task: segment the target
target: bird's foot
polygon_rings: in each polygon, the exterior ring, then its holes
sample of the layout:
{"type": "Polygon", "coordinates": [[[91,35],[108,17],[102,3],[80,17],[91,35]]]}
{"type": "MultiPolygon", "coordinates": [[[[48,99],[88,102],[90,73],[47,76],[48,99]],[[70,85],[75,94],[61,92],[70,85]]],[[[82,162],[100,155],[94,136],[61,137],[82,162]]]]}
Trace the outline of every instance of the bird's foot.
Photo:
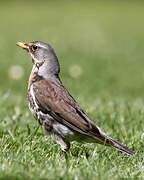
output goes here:
{"type": "Polygon", "coordinates": [[[66,157],[66,151],[62,151],[61,155],[61,159],[62,158],[66,157]]]}

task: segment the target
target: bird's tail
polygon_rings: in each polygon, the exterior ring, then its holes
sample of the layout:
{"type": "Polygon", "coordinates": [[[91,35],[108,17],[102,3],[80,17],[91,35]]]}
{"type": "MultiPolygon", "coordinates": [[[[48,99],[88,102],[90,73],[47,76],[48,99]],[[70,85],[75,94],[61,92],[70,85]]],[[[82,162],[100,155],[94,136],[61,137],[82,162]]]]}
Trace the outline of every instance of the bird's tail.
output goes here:
{"type": "Polygon", "coordinates": [[[120,150],[121,151],[126,153],[130,155],[134,155],[134,152],[129,149],[127,149],[129,148],[119,142],[109,137],[106,137],[106,144],[111,146],[115,148],[120,150]]]}
{"type": "Polygon", "coordinates": [[[98,126],[94,125],[91,132],[93,135],[93,137],[98,143],[113,147],[121,151],[130,155],[134,155],[134,152],[129,149],[127,148],[129,147],[127,147],[114,139],[113,139],[105,134],[98,126]]]}

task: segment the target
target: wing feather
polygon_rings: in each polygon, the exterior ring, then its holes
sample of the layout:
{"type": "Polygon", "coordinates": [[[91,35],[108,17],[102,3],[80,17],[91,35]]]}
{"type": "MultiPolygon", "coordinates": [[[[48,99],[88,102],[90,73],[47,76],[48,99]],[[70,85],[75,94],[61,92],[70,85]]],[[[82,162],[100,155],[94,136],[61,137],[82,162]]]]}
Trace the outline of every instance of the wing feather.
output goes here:
{"type": "Polygon", "coordinates": [[[88,133],[92,128],[92,122],[87,116],[80,108],[76,102],[73,98],[63,86],[59,80],[55,80],[55,82],[53,79],[47,80],[43,79],[34,83],[33,84],[33,88],[37,102],[41,108],[41,110],[51,114],[52,117],[59,122],[81,133],[88,133]]]}

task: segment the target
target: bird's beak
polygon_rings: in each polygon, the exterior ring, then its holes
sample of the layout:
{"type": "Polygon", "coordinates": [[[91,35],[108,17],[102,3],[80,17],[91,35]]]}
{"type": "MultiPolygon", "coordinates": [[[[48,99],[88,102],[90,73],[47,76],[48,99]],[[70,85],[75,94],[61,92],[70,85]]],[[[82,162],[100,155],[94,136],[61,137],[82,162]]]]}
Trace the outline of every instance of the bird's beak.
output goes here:
{"type": "Polygon", "coordinates": [[[16,45],[24,49],[29,50],[29,48],[28,44],[21,42],[17,42],[16,45]]]}

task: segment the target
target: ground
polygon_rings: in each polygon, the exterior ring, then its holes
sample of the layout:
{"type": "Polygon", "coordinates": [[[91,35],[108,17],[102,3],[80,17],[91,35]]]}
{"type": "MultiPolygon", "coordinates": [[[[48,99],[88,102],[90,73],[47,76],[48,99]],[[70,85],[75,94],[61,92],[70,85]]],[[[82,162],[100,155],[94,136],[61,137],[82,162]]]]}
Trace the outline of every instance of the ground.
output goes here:
{"type": "Polygon", "coordinates": [[[132,178],[138,179],[144,177],[144,70],[144,27],[143,23],[144,13],[144,3],[140,1],[63,1],[12,1],[0,2],[0,18],[1,22],[0,35],[0,143],[0,179],[62,179],[78,180],[87,179],[109,179],[132,178]],[[51,44],[55,50],[59,59],[61,66],[61,71],[60,76],[65,86],[92,120],[104,130],[107,134],[125,144],[131,149],[135,151],[135,156],[131,157],[111,148],[95,144],[80,144],[73,142],[70,150],[66,158],[61,158],[61,151],[59,146],[47,136],[45,136],[41,128],[31,114],[27,105],[27,82],[32,66],[31,60],[27,53],[14,45],[18,41],[32,41],[39,40],[47,42],[51,44]]]}

